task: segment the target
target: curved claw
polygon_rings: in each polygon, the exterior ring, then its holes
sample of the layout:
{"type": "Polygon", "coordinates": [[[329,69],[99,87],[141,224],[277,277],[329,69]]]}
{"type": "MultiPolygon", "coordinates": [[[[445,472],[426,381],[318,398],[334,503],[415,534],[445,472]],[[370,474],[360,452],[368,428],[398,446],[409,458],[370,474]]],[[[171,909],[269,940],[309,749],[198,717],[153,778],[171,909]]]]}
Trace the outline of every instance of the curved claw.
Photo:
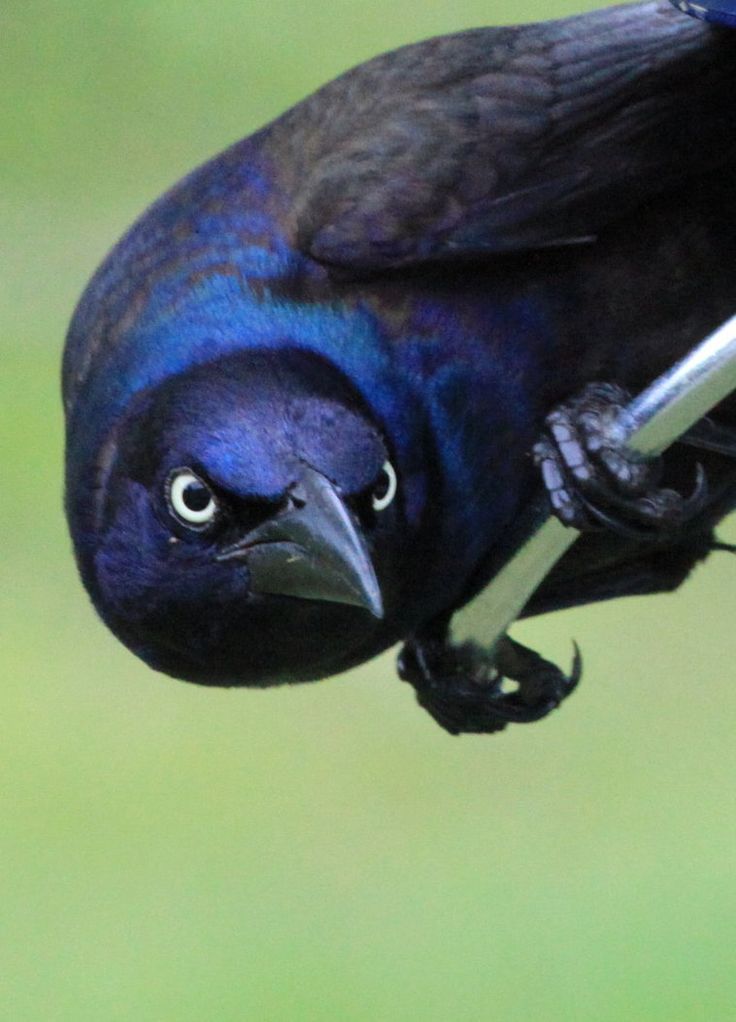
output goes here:
{"type": "Polygon", "coordinates": [[[616,516],[605,511],[591,502],[580,493],[578,496],[585,509],[598,524],[600,528],[604,528],[624,538],[640,541],[653,539],[656,535],[652,530],[643,527],[639,528],[625,521],[622,517],[616,516]]]}
{"type": "Polygon", "coordinates": [[[695,516],[705,509],[708,503],[710,495],[710,489],[706,472],[701,462],[696,463],[696,479],[692,494],[683,501],[682,509],[684,520],[687,520],[695,516]]]}
{"type": "Polygon", "coordinates": [[[577,493],[578,498],[592,518],[602,526],[627,539],[640,540],[653,540],[676,531],[683,525],[699,514],[707,507],[711,495],[706,472],[701,463],[697,463],[695,483],[691,495],[683,499],[672,491],[658,490],[651,496],[632,501],[612,492],[606,496],[610,503],[626,511],[641,524],[641,528],[635,521],[628,520],[596,505],[584,493],[577,493]],[[670,508],[666,505],[664,498],[671,494],[672,498],[670,508]]]}
{"type": "MultiPolygon", "coordinates": [[[[564,525],[572,525],[584,532],[604,528],[636,542],[668,539],[707,507],[710,497],[706,475],[702,465],[698,463],[693,491],[689,498],[668,487],[659,485],[663,467],[661,458],[643,460],[626,446],[613,426],[626,412],[628,396],[619,386],[602,383],[587,384],[579,395],[556,407],[546,418],[545,432],[534,446],[533,453],[548,492],[553,511],[564,525]]],[[[690,442],[698,442],[702,430],[693,432],[690,442]]]]}
{"type": "Polygon", "coordinates": [[[512,723],[530,723],[543,718],[559,705],[577,687],[582,671],[582,658],[576,642],[570,674],[565,673],[535,652],[505,636],[499,642],[495,655],[474,644],[452,645],[446,638],[413,638],[402,649],[398,662],[399,676],[414,686],[418,701],[444,729],[452,733],[493,733],[512,723]],[[501,690],[504,679],[516,682],[519,688],[507,694],[501,690]]]}
{"type": "Polygon", "coordinates": [[[573,658],[569,674],[565,674],[561,669],[535,652],[505,636],[506,652],[512,654],[513,662],[500,663],[505,659],[504,652],[500,652],[498,666],[503,678],[518,682],[519,687],[516,692],[499,695],[494,699],[494,713],[507,723],[529,723],[541,719],[554,709],[576,689],[582,675],[582,656],[578,644],[573,640],[573,658]]]}

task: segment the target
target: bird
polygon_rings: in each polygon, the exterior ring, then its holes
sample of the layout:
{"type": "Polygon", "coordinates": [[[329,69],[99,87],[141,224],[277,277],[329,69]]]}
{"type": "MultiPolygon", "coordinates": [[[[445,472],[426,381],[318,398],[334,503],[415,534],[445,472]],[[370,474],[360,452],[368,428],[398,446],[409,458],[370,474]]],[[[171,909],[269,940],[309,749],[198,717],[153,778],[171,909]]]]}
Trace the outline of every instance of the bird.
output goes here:
{"type": "Polygon", "coordinates": [[[408,45],[349,71],[185,177],[150,207],[113,248],[85,289],[68,328],[62,371],[66,429],[65,507],[79,572],[97,612],[118,639],[153,669],[198,685],[259,687],[318,680],[357,665],[401,642],[398,670],[430,715],[450,733],[490,733],[547,716],[578,684],[580,661],[567,674],[506,635],[492,648],[451,642],[452,615],[487,586],[518,540],[516,525],[544,476],[557,515],[584,533],[529,600],[526,615],[609,598],[675,589],[719,544],[713,529],[736,504],[736,401],[726,400],[658,460],[637,468],[600,440],[600,425],[730,313],[736,288],[736,196],[730,178],[736,147],[736,33],[688,17],[663,0],[650,0],[547,22],[469,30],[408,45]]]}

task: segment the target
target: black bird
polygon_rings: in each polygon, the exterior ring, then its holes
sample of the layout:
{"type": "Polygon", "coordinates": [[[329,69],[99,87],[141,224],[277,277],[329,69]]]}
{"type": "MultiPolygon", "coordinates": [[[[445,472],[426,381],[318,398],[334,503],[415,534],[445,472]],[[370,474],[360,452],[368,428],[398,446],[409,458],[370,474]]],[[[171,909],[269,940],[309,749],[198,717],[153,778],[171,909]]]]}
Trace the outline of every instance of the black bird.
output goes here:
{"type": "Polygon", "coordinates": [[[99,613],[118,637],[153,668],[202,684],[259,686],[315,679],[349,668],[403,639],[402,673],[437,720],[450,731],[488,731],[546,714],[576,682],[506,637],[493,652],[452,645],[447,631],[454,612],[485,586],[518,540],[516,525],[539,482],[539,460],[562,473],[553,487],[560,516],[589,530],[534,595],[524,613],[676,587],[716,544],[712,527],[736,504],[736,403],[727,401],[657,464],[636,472],[612,450],[596,451],[600,423],[732,312],[736,286],[736,195],[731,176],[736,147],[736,36],[658,2],[611,8],[558,22],[470,31],[405,47],[349,72],[185,178],[146,212],[117,245],[91,280],[72,321],[65,354],[63,386],[68,428],[66,507],[82,578],[99,613]],[[575,438],[590,478],[571,473],[554,436],[560,420],[575,438]],[[504,695],[500,675],[516,678],[520,690],[504,695]]]}

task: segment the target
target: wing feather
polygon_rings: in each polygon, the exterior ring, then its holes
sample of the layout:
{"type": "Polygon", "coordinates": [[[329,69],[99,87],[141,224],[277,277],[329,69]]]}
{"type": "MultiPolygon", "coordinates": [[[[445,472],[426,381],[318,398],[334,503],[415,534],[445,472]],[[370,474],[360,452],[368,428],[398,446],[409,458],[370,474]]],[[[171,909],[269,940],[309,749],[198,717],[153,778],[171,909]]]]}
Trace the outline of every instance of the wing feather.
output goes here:
{"type": "Polygon", "coordinates": [[[561,21],[509,28],[480,29],[424,42],[375,59],[336,80],[283,117],[274,130],[272,151],[292,173],[293,231],[298,247],[320,262],[357,271],[374,271],[424,261],[526,250],[591,241],[608,224],[664,190],[733,159],[736,142],[736,36],[683,16],[665,1],[610,8],[561,21]]]}

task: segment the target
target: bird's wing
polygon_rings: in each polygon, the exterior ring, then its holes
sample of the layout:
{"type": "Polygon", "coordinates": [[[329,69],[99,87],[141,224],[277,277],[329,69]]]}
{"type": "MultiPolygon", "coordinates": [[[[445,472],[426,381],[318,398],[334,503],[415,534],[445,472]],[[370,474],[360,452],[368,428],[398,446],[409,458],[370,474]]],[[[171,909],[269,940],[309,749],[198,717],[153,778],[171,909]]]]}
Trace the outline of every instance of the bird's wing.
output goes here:
{"type": "Polygon", "coordinates": [[[291,169],[292,230],[299,247],[320,262],[357,271],[381,270],[423,261],[518,251],[590,241],[610,222],[660,192],[732,158],[736,133],[725,128],[736,123],[736,34],[686,18],[664,1],[605,9],[561,21],[517,27],[474,30],[425,42],[379,57],[334,81],[285,116],[274,131],[274,150],[291,169]]]}

